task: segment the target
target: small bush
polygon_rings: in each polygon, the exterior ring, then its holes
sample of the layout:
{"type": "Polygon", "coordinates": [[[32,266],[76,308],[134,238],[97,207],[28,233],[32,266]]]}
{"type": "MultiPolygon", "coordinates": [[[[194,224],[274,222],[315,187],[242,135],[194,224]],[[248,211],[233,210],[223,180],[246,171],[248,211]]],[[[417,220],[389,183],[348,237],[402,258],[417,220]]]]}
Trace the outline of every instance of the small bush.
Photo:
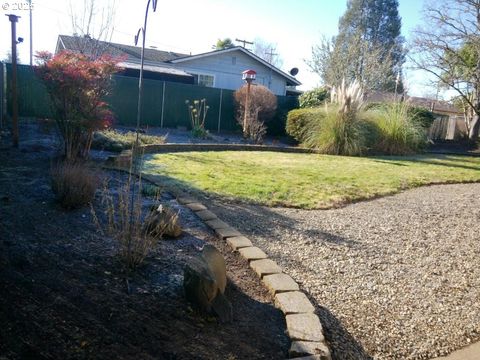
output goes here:
{"type": "Polygon", "coordinates": [[[245,85],[233,93],[237,110],[237,121],[242,127],[244,137],[248,138],[256,143],[260,143],[262,140],[266,132],[265,122],[269,121],[275,114],[277,107],[277,98],[269,89],[261,85],[252,85],[250,89],[249,106],[246,124],[244,124],[247,93],[247,86],[245,85]]]}
{"type": "Polygon", "coordinates": [[[63,162],[52,166],[51,173],[51,182],[52,188],[57,200],[64,209],[74,209],[86,205],[92,201],[99,183],[99,178],[98,174],[90,169],[84,163],[75,163],[63,162]]]}
{"type": "MultiPolygon", "coordinates": [[[[92,144],[92,148],[116,152],[120,152],[127,149],[131,149],[136,139],[136,132],[127,132],[123,133],[115,130],[107,130],[103,131],[98,131],[94,133],[92,144]]],[[[165,143],[167,136],[158,136],[139,134],[139,141],[140,145],[161,144],[165,143]]]]}
{"type": "Polygon", "coordinates": [[[321,106],[330,96],[329,90],[324,87],[320,87],[304,92],[299,98],[299,102],[300,108],[312,108],[321,106]]]}
{"type": "Polygon", "coordinates": [[[372,119],[378,129],[378,138],[374,147],[377,152],[390,155],[405,155],[417,152],[425,146],[426,142],[426,133],[421,124],[413,115],[410,107],[406,102],[400,103],[393,103],[386,105],[372,113],[372,119]]]}
{"type": "Polygon", "coordinates": [[[318,108],[311,108],[307,109],[295,109],[290,111],[287,116],[286,128],[286,132],[295,139],[300,142],[303,142],[305,138],[306,132],[309,131],[310,126],[321,121],[321,120],[325,115],[324,109],[318,108]]]}

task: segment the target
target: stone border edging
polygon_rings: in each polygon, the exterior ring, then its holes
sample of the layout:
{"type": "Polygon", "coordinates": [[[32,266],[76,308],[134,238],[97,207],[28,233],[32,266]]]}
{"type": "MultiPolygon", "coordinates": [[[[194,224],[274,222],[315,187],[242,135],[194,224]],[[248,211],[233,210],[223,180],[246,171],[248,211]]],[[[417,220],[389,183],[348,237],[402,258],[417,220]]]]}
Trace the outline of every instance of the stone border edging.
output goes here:
{"type": "Polygon", "coordinates": [[[215,214],[209,210],[195,198],[189,197],[178,197],[177,201],[191,210],[214,231],[219,238],[226,241],[233,251],[238,251],[243,258],[248,261],[251,268],[255,272],[272,295],[276,307],[284,313],[287,327],[287,331],[292,343],[289,352],[289,358],[309,360],[331,360],[331,355],[323,334],[323,329],[318,316],[314,313],[315,309],[305,294],[300,289],[297,283],[288,275],[260,249],[254,246],[250,240],[230,225],[217,218],[215,214]]]}
{"type": "MultiPolygon", "coordinates": [[[[261,145],[239,144],[156,144],[152,145],[146,145],[140,146],[140,151],[145,154],[154,153],[190,152],[193,151],[269,151],[291,153],[319,153],[318,151],[304,148],[287,146],[288,147],[282,147],[261,145]]],[[[124,150],[120,153],[111,156],[107,159],[107,163],[111,165],[122,166],[128,165],[131,160],[131,150],[124,150]]]]}

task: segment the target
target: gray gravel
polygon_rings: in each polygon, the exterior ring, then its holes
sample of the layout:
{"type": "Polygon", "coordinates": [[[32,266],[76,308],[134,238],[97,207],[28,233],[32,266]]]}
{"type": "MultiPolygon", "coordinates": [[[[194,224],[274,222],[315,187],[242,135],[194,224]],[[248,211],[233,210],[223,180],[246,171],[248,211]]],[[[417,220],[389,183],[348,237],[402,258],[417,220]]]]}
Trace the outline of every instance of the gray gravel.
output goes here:
{"type": "Polygon", "coordinates": [[[351,205],[341,209],[312,211],[221,203],[210,200],[212,208],[222,218],[246,234],[284,268],[306,290],[316,306],[335,359],[428,359],[448,353],[480,339],[480,236],[479,232],[480,208],[480,184],[459,184],[425,187],[408,191],[397,195],[351,205]]]}

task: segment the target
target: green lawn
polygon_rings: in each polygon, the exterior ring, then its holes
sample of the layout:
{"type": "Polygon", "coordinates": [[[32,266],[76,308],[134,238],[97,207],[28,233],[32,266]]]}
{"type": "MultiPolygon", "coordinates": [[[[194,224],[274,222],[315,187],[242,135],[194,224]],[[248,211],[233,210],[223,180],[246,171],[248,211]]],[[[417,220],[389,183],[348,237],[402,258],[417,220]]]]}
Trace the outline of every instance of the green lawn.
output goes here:
{"type": "Polygon", "coordinates": [[[193,152],[147,155],[144,169],[144,173],[164,175],[166,186],[177,186],[220,196],[273,206],[282,206],[308,208],[327,208],[351,202],[399,192],[401,190],[428,184],[466,182],[480,181],[480,157],[451,156],[443,155],[421,155],[409,157],[372,157],[368,158],[305,154],[265,152],[224,151],[226,152],[193,152]]]}

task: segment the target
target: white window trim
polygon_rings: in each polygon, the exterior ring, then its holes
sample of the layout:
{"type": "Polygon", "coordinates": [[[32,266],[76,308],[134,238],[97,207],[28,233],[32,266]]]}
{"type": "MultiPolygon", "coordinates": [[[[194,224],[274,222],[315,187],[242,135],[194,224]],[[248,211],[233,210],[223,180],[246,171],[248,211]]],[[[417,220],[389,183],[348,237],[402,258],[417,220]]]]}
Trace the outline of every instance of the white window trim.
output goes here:
{"type": "Polygon", "coordinates": [[[215,74],[207,73],[203,73],[191,72],[191,74],[199,77],[200,76],[208,76],[213,77],[213,83],[212,87],[215,87],[216,85],[216,76],[215,74]]]}

